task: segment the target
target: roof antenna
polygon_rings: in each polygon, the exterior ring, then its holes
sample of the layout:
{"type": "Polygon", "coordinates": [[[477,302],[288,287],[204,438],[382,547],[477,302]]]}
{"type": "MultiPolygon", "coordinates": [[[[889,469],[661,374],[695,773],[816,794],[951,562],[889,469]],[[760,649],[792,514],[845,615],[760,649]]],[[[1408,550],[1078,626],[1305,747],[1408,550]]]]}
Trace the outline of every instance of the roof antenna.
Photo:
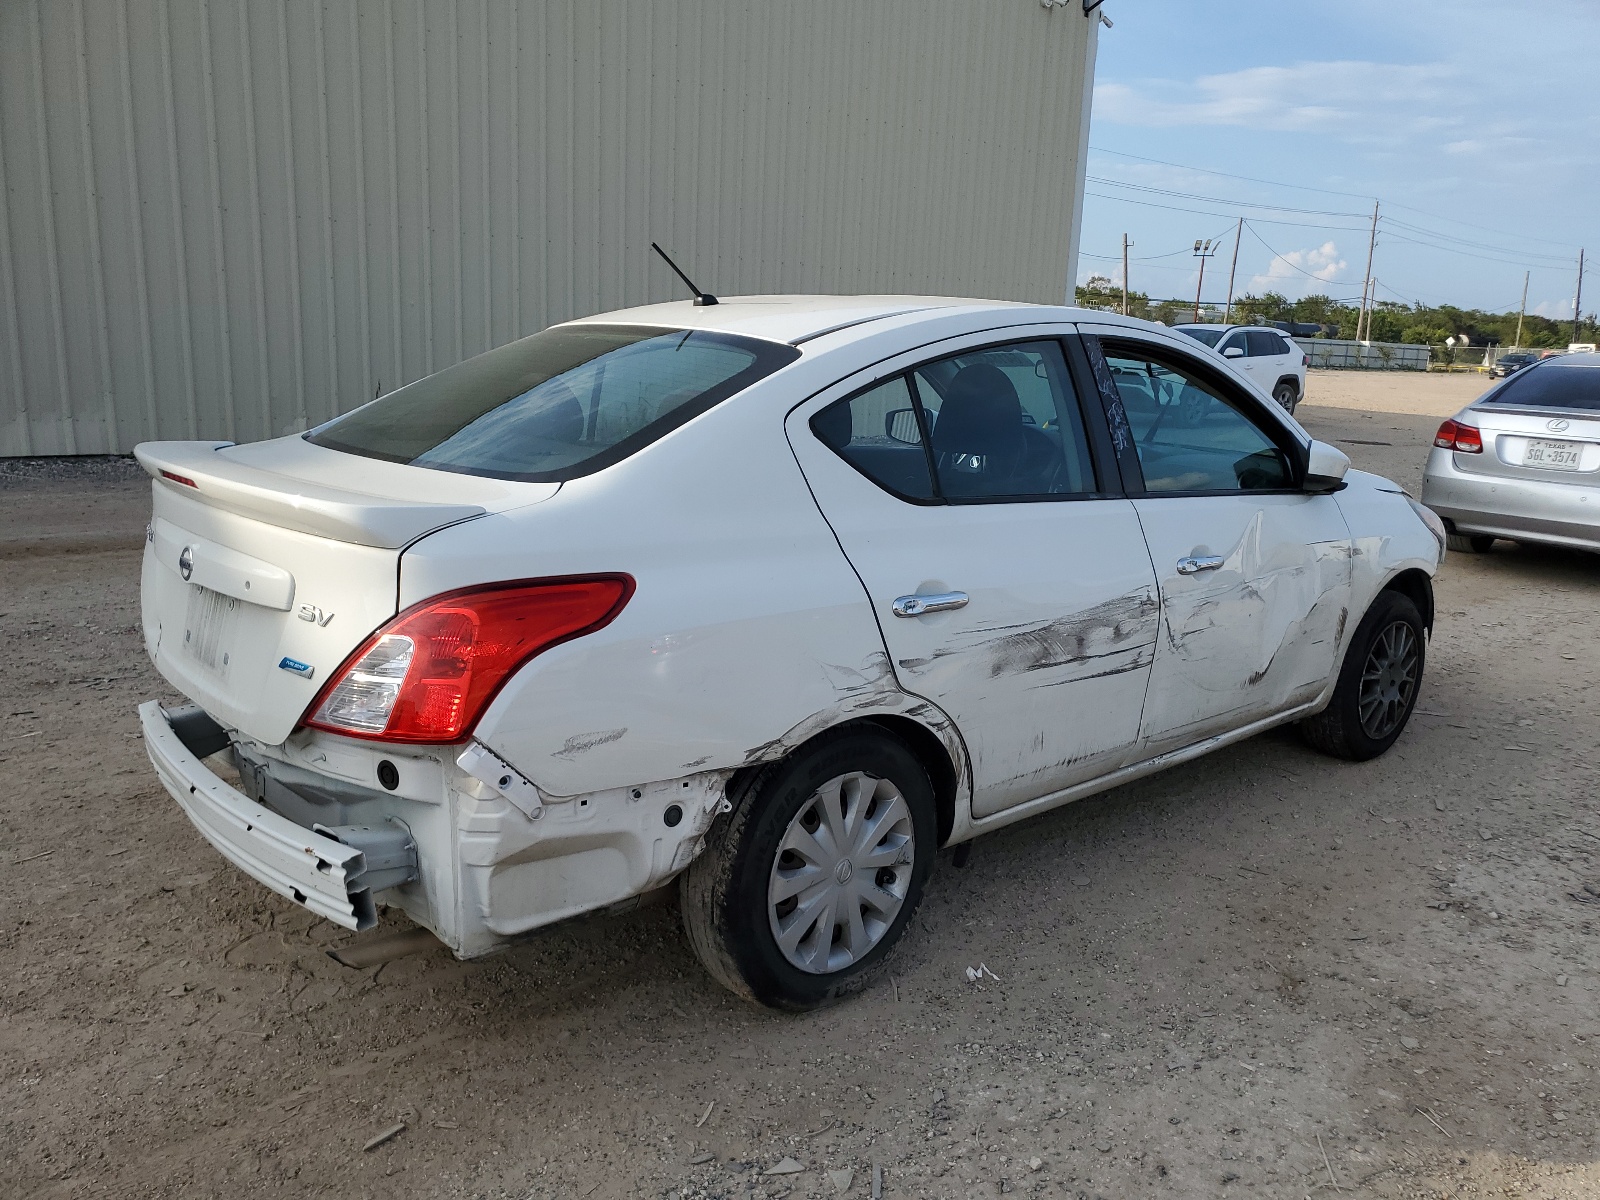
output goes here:
{"type": "Polygon", "coordinates": [[[658,244],[652,241],[651,246],[678,276],[694,295],[694,306],[713,306],[720,303],[716,297],[699,289],[658,244]]]}

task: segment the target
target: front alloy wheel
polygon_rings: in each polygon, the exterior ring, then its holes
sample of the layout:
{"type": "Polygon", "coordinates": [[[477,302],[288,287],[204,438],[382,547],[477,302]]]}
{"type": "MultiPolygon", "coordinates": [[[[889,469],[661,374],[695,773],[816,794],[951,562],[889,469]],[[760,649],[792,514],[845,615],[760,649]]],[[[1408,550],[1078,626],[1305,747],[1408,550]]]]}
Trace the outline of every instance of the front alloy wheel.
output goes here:
{"type": "Polygon", "coordinates": [[[1405,620],[1395,620],[1377,636],[1363,668],[1359,704],[1359,716],[1362,729],[1373,740],[1381,740],[1394,730],[1410,710],[1420,678],[1421,660],[1417,640],[1410,625],[1405,620]]]}
{"type": "Polygon", "coordinates": [[[1300,723],[1308,742],[1326,754],[1359,762],[1382,754],[1399,738],[1417,702],[1425,666],[1426,632],[1416,603],[1399,591],[1385,590],[1377,596],[1352,635],[1331,700],[1322,712],[1300,723]]]}

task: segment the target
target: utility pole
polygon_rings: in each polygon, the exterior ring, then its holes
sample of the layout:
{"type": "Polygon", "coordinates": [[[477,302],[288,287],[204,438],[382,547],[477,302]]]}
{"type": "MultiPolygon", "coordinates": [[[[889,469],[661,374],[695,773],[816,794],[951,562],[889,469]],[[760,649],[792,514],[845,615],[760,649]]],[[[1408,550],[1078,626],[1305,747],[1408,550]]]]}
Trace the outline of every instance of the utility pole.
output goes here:
{"type": "Polygon", "coordinates": [[[1239,219],[1233,251],[1224,323],[1231,323],[1231,304],[1234,292],[1236,272],[1240,241],[1242,236],[1243,217],[1239,219]]]}
{"type": "Polygon", "coordinates": [[[1529,284],[1530,271],[1525,271],[1525,279],[1521,302],[1515,342],[1513,349],[1521,351],[1521,337],[1523,329],[1523,323],[1526,307],[1526,302],[1529,284]]]}
{"type": "Polygon", "coordinates": [[[1126,232],[1122,237],[1123,246],[1122,251],[1123,278],[1122,285],[1122,303],[1121,314],[1127,316],[1129,312],[1129,286],[1128,282],[1129,260],[1128,250],[1130,244],[1126,232]]]}
{"type": "Polygon", "coordinates": [[[1576,290],[1574,305],[1574,318],[1572,342],[1577,343],[1580,339],[1581,311],[1581,293],[1583,280],[1585,251],[1580,249],[1576,290]]]}
{"type": "Polygon", "coordinates": [[[1375,200],[1369,243],[1369,250],[1366,269],[1361,311],[1358,317],[1358,325],[1356,333],[1357,340],[1370,340],[1370,309],[1368,294],[1372,284],[1372,266],[1379,215],[1379,203],[1375,200]],[[1363,327],[1367,327],[1367,337],[1363,337],[1363,327]]]}
{"type": "Polygon", "coordinates": [[[1201,290],[1203,286],[1203,278],[1206,259],[1215,254],[1212,241],[1208,240],[1203,241],[1197,240],[1194,244],[1194,254],[1200,261],[1199,277],[1194,308],[1194,322],[1198,324],[1200,320],[1201,290]]]}

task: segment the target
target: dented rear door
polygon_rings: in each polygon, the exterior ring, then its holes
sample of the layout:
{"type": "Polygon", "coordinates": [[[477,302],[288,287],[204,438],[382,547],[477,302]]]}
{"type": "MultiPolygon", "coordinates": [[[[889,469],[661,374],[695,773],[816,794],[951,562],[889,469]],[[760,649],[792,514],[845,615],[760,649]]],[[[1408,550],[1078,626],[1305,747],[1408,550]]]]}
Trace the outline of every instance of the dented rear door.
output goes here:
{"type": "MultiPolygon", "coordinates": [[[[790,414],[787,434],[818,503],[867,591],[901,688],[936,703],[953,719],[966,743],[973,771],[973,813],[980,818],[1123,766],[1134,752],[1158,626],[1158,593],[1134,508],[1129,500],[1096,491],[1092,472],[1078,471],[1079,494],[973,502],[972,498],[906,495],[918,470],[931,483],[915,422],[895,428],[909,443],[889,437],[896,410],[904,412],[920,363],[909,355],[839,385],[790,414]],[[960,606],[907,613],[912,597],[936,606],[941,596],[960,606]]],[[[1030,441],[1050,432],[1051,413],[1041,406],[1046,383],[1077,403],[1058,369],[1059,347],[1043,356],[1032,339],[1004,355],[953,354],[950,342],[931,358],[948,365],[923,377],[923,385],[968,366],[997,366],[1023,396],[1030,441]]],[[[932,425],[934,446],[940,442],[937,420],[958,420],[947,407],[932,425]]]]}

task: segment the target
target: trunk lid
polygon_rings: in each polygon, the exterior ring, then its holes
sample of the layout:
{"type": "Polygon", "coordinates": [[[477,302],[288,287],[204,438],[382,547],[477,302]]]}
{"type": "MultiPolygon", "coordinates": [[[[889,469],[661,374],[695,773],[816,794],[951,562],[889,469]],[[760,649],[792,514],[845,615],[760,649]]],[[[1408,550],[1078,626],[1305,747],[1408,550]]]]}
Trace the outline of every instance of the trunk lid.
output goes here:
{"type": "Polygon", "coordinates": [[[142,568],[142,621],[147,650],[162,677],[219,721],[269,745],[283,742],[327,679],[364,639],[397,611],[399,564],[405,547],[429,532],[485,514],[546,500],[560,485],[488,479],[356,457],[290,437],[243,447],[197,442],[145,443],[135,455],[152,477],[153,508],[142,568]]]}
{"type": "Polygon", "coordinates": [[[1591,409],[1563,409],[1544,406],[1485,404],[1470,409],[1458,419],[1479,428],[1484,448],[1482,454],[1453,454],[1457,470],[1474,474],[1594,486],[1600,477],[1600,415],[1591,409]]]}

